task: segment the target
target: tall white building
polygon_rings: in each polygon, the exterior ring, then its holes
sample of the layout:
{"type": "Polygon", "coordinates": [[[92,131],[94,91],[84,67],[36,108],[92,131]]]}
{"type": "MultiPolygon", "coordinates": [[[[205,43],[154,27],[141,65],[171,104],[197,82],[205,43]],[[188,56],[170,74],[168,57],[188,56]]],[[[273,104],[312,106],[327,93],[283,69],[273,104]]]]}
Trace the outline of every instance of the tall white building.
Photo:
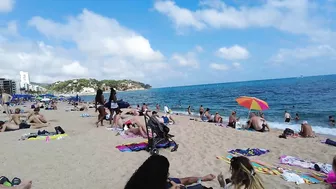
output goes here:
{"type": "Polygon", "coordinates": [[[20,78],[21,78],[20,82],[20,86],[21,88],[25,88],[30,85],[29,73],[27,72],[20,71],[20,78]]]}

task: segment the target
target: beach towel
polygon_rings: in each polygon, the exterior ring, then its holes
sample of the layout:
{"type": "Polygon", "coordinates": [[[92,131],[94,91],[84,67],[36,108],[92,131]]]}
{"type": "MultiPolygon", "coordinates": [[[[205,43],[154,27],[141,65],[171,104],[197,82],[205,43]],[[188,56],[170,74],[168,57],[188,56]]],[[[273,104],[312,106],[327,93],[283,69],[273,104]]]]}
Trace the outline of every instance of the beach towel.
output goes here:
{"type": "MultiPolygon", "coordinates": [[[[287,170],[291,172],[293,172],[297,174],[308,184],[317,184],[323,182],[324,178],[324,177],[318,174],[310,173],[300,173],[296,171],[291,170],[270,165],[259,160],[250,160],[252,165],[254,168],[256,172],[264,174],[280,176],[281,175],[287,170]]],[[[233,156],[231,155],[227,155],[229,156],[216,156],[217,159],[223,160],[228,163],[230,164],[230,161],[233,156]]]]}
{"type": "Polygon", "coordinates": [[[336,146],[336,141],[334,141],[330,139],[326,139],[327,140],[323,143],[333,146],[336,146]]]}
{"type": "Polygon", "coordinates": [[[86,113],[84,113],[79,116],[81,117],[94,117],[86,113]]]}
{"type": "MultiPolygon", "coordinates": [[[[49,138],[48,140],[59,140],[63,138],[69,136],[66,134],[55,134],[57,135],[44,136],[40,136],[32,137],[25,139],[30,141],[33,140],[47,140],[47,137],[49,138]]],[[[21,138],[21,140],[26,140],[23,138],[21,138]]]]}
{"type": "Polygon", "coordinates": [[[246,149],[241,149],[229,150],[228,153],[236,155],[247,156],[259,156],[267,153],[270,152],[269,150],[256,148],[248,148],[246,149]]]}
{"type": "MultiPolygon", "coordinates": [[[[122,152],[133,152],[145,150],[148,144],[148,142],[146,141],[143,142],[135,143],[124,144],[116,146],[117,149],[122,152]]],[[[163,144],[159,144],[155,147],[160,148],[164,148],[173,147],[176,145],[172,142],[168,142],[163,144]]]]}
{"type": "Polygon", "coordinates": [[[295,173],[290,172],[286,171],[285,170],[283,174],[281,174],[281,177],[288,182],[295,182],[297,184],[301,184],[305,183],[304,179],[295,173]]]}
{"type": "Polygon", "coordinates": [[[251,128],[246,129],[242,128],[237,128],[237,130],[244,130],[254,132],[255,130],[251,128]]]}
{"type": "Polygon", "coordinates": [[[322,163],[309,161],[300,159],[301,158],[295,158],[297,157],[283,155],[283,156],[280,157],[280,162],[281,164],[285,164],[293,166],[296,166],[308,169],[311,169],[322,172],[326,174],[332,171],[332,166],[329,164],[322,163]]]}

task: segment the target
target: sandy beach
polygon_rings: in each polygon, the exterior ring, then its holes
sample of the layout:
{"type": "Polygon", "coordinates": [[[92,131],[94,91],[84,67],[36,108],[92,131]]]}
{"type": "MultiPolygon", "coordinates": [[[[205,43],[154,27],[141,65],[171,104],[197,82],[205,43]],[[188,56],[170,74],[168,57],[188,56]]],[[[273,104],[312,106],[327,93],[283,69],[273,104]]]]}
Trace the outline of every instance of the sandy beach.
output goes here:
{"type": "MultiPolygon", "coordinates": [[[[0,133],[0,137],[2,152],[0,156],[1,162],[1,174],[10,178],[18,177],[24,180],[33,180],[33,189],[67,189],[71,188],[76,189],[96,188],[107,189],[122,189],[134,171],[149,157],[149,153],[145,151],[135,152],[120,152],[115,146],[125,143],[145,141],[143,138],[136,138],[124,139],[120,136],[116,136],[115,132],[107,130],[106,127],[95,127],[97,113],[91,108],[88,113],[94,116],[85,118],[79,116],[84,112],[65,112],[66,104],[59,103],[59,109],[50,111],[41,110],[47,119],[51,121],[51,126],[45,130],[53,131],[55,126],[61,126],[69,136],[60,140],[44,141],[19,141],[22,134],[34,132],[38,130],[22,130],[11,132],[0,133]]],[[[202,176],[210,173],[218,175],[222,171],[226,179],[229,175],[229,165],[225,161],[216,159],[216,156],[226,156],[228,150],[239,148],[263,148],[271,151],[265,155],[253,158],[272,164],[278,164],[280,155],[289,155],[324,163],[331,163],[332,159],[335,154],[335,148],[319,142],[326,137],[322,136],[315,138],[291,138],[285,139],[277,138],[283,131],[275,130],[269,133],[262,133],[236,130],[220,127],[210,123],[199,122],[191,120],[186,116],[174,116],[177,123],[170,126],[171,134],[175,135],[175,139],[180,148],[174,153],[167,149],[161,149],[160,154],[166,156],[170,162],[170,176],[175,177],[202,176]]],[[[260,174],[262,178],[266,188],[327,188],[325,184],[316,184],[312,185],[304,184],[298,185],[287,182],[279,176],[275,176],[260,174]]],[[[202,183],[209,187],[219,188],[219,183],[216,180],[202,183]]],[[[0,120],[5,120],[5,114],[1,114],[0,120]]],[[[303,170],[296,167],[291,168],[298,170],[303,170]]],[[[144,117],[138,117],[142,122],[144,117]]],[[[104,126],[108,126],[107,121],[104,126]]]]}

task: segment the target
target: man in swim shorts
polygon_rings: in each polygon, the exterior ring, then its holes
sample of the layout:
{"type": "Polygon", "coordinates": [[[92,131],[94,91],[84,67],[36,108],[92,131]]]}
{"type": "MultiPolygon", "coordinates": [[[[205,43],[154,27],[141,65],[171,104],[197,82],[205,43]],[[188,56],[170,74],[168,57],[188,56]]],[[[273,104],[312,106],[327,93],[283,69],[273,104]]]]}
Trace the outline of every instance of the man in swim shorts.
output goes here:
{"type": "Polygon", "coordinates": [[[287,123],[289,123],[291,119],[291,115],[286,111],[285,110],[285,115],[284,116],[286,124],[287,123]]]}
{"type": "Polygon", "coordinates": [[[251,117],[249,121],[249,125],[248,125],[247,129],[250,128],[252,128],[257,131],[260,132],[270,131],[270,129],[268,125],[264,119],[257,116],[253,113],[251,113],[251,117]]]}
{"type": "Polygon", "coordinates": [[[13,97],[10,95],[6,93],[1,89],[0,91],[1,95],[2,105],[4,107],[4,111],[5,111],[8,117],[10,117],[10,115],[11,113],[9,108],[10,104],[11,101],[13,97]]]}
{"type": "Polygon", "coordinates": [[[240,119],[238,118],[237,120],[236,115],[236,111],[232,111],[231,116],[230,114],[228,125],[227,126],[234,128],[236,128],[236,122],[240,119]]]}

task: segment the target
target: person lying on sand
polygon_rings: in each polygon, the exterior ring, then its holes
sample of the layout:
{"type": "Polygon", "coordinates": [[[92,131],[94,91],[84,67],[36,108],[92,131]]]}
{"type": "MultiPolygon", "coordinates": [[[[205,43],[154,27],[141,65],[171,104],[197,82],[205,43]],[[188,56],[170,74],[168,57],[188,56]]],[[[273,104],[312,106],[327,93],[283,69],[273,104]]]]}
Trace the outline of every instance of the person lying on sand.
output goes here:
{"type": "Polygon", "coordinates": [[[257,116],[253,113],[251,113],[251,117],[249,121],[249,123],[246,129],[251,128],[252,128],[257,131],[260,132],[270,131],[270,129],[265,119],[262,118],[257,116]]]}
{"type": "Polygon", "coordinates": [[[157,117],[157,119],[160,123],[169,124],[171,121],[174,125],[175,123],[175,121],[170,114],[166,114],[165,116],[159,117],[158,113],[155,111],[153,111],[152,114],[153,115],[157,117]]]}
{"type": "Polygon", "coordinates": [[[145,138],[147,138],[147,133],[146,126],[141,123],[136,119],[135,118],[130,120],[124,121],[122,120],[121,115],[122,111],[118,107],[115,111],[116,113],[113,119],[113,127],[124,129],[126,125],[127,126],[127,130],[125,132],[126,136],[127,135],[131,133],[137,135],[139,135],[145,138]],[[134,127],[131,127],[132,126],[134,127]]]}
{"type": "Polygon", "coordinates": [[[224,177],[221,172],[217,177],[221,188],[228,189],[262,189],[266,188],[263,185],[261,180],[259,176],[255,171],[249,159],[243,156],[239,156],[237,157],[233,157],[230,164],[231,176],[228,180],[226,178],[224,182],[224,177]]]}
{"type": "Polygon", "coordinates": [[[299,133],[300,136],[305,137],[315,137],[315,135],[312,129],[311,125],[309,125],[307,121],[303,121],[301,125],[301,129],[299,133]]]}

